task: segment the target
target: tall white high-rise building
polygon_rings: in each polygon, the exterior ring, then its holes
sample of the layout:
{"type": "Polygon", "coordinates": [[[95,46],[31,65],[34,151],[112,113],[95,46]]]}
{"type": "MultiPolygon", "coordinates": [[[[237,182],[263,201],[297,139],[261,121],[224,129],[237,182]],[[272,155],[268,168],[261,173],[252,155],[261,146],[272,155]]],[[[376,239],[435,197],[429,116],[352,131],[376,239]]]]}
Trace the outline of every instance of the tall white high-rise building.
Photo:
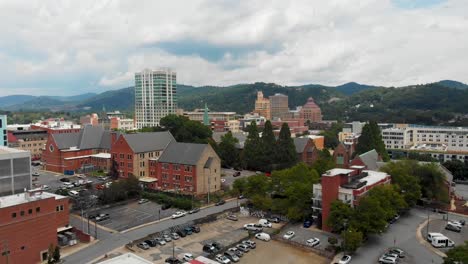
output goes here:
{"type": "Polygon", "coordinates": [[[177,106],[176,72],[166,68],[164,69],[154,70],[146,69],[141,72],[135,73],[135,113],[136,127],[139,129],[145,127],[153,127],[159,125],[160,119],[170,114],[175,114],[177,106]]]}

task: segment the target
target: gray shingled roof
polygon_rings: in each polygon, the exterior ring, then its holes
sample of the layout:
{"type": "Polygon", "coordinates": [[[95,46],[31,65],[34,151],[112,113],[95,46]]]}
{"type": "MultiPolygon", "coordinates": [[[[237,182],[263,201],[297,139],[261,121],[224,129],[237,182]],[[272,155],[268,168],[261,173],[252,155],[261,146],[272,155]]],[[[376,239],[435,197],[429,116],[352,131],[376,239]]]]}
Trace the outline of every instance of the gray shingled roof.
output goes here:
{"type": "Polygon", "coordinates": [[[135,153],[139,153],[165,149],[171,141],[175,141],[175,140],[171,133],[167,131],[163,132],[150,132],[146,133],[124,134],[123,136],[129,145],[135,153]]]}
{"type": "Polygon", "coordinates": [[[302,154],[306,145],[310,139],[308,138],[294,138],[294,144],[296,149],[296,153],[300,154],[301,152],[302,154]]]}
{"type": "Polygon", "coordinates": [[[374,149],[359,155],[359,156],[362,161],[367,167],[368,170],[376,170],[380,167],[379,166],[377,163],[379,160],[379,156],[376,150],[374,149]]]}
{"type": "Polygon", "coordinates": [[[110,149],[110,132],[105,130],[100,126],[86,126],[78,132],[70,133],[52,134],[53,137],[59,149],[68,149],[71,147],[76,147],[79,149],[110,149]]]}
{"type": "Polygon", "coordinates": [[[173,141],[168,146],[163,152],[158,161],[161,162],[173,163],[191,165],[196,165],[200,157],[203,152],[208,146],[208,144],[183,143],[180,143],[173,141]]]}
{"type": "MultiPolygon", "coordinates": [[[[233,137],[237,138],[239,142],[239,143],[236,144],[236,148],[241,149],[243,149],[245,141],[246,141],[247,137],[247,135],[241,132],[235,132],[237,133],[232,133],[233,137]]],[[[226,132],[213,132],[212,137],[212,138],[215,142],[219,144],[221,141],[221,137],[226,134],[228,133],[226,132]]]]}

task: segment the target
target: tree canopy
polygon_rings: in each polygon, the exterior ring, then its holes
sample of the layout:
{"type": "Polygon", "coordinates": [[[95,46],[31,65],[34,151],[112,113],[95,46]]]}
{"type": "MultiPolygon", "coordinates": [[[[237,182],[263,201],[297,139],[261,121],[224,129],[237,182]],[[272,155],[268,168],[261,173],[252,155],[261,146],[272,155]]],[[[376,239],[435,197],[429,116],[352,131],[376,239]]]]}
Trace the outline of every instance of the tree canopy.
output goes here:
{"type": "Polygon", "coordinates": [[[289,167],[294,164],[297,160],[297,156],[293,139],[292,140],[289,127],[287,123],[283,123],[281,128],[277,142],[276,157],[276,162],[280,168],[285,168],[289,167]]]}
{"type": "Polygon", "coordinates": [[[165,129],[169,130],[174,137],[178,142],[199,143],[208,143],[208,139],[212,137],[212,132],[210,128],[197,121],[190,120],[186,117],[172,114],[165,117],[160,120],[160,126],[165,129]]]}
{"type": "Polygon", "coordinates": [[[385,148],[385,145],[383,141],[380,129],[375,121],[371,121],[364,126],[357,145],[355,154],[362,154],[371,150],[375,149],[384,161],[388,161],[389,157],[387,152],[385,148]]]}
{"type": "Polygon", "coordinates": [[[447,257],[443,259],[445,260],[443,264],[453,264],[468,263],[468,241],[464,241],[466,242],[462,245],[457,246],[451,249],[446,253],[447,257]]]}
{"type": "Polygon", "coordinates": [[[238,166],[240,162],[239,157],[239,152],[237,148],[236,149],[236,144],[239,142],[237,138],[234,137],[230,131],[229,132],[222,136],[218,148],[219,155],[222,161],[223,165],[223,166],[232,167],[236,167],[238,166]]]}

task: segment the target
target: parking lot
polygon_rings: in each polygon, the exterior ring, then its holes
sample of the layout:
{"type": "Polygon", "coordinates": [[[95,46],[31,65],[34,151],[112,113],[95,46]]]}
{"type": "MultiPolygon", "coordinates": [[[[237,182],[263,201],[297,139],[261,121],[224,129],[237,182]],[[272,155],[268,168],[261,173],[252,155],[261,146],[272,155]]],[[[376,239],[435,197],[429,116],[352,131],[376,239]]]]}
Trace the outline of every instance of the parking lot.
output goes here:
{"type": "Polygon", "coordinates": [[[255,175],[255,172],[254,171],[242,170],[240,176],[234,177],[233,175],[236,171],[233,169],[229,169],[223,168],[221,172],[221,173],[225,175],[225,176],[221,178],[225,180],[226,181],[221,184],[227,186],[230,188],[233,184],[235,180],[241,178],[250,176],[255,175]]]}
{"type": "Polygon", "coordinates": [[[54,192],[60,188],[63,184],[64,183],[59,180],[62,178],[69,178],[71,182],[72,181],[75,181],[79,179],[75,176],[68,176],[61,174],[40,170],[38,170],[38,167],[32,167],[31,173],[32,172],[38,172],[39,176],[35,176],[31,177],[33,178],[32,184],[33,182],[33,188],[40,187],[43,185],[46,185],[50,187],[49,192],[54,192]]]}
{"type": "MultiPolygon", "coordinates": [[[[442,219],[435,219],[430,222],[429,227],[429,232],[435,232],[444,234],[447,237],[454,242],[456,246],[464,244],[465,241],[468,241],[468,229],[467,225],[463,226],[462,231],[459,233],[448,230],[445,229],[445,228],[447,221],[446,221],[442,219]]],[[[427,234],[426,230],[426,226],[421,230],[424,238],[426,238],[427,234]]],[[[462,218],[454,216],[449,216],[449,220],[458,220],[462,218]]],[[[438,249],[444,252],[445,252],[449,250],[449,248],[440,248],[438,249]]]]}
{"type": "Polygon", "coordinates": [[[286,232],[291,231],[295,232],[295,235],[291,240],[299,243],[305,245],[307,240],[313,238],[317,238],[320,240],[320,244],[314,247],[315,248],[321,250],[325,250],[325,248],[329,245],[328,241],[328,237],[332,236],[332,234],[326,233],[323,232],[313,227],[307,228],[302,227],[302,225],[297,224],[295,225],[289,225],[284,228],[283,229],[280,234],[282,238],[286,232]]]}
{"type": "Polygon", "coordinates": [[[161,205],[150,201],[144,204],[140,204],[136,201],[130,203],[100,210],[90,212],[89,215],[102,213],[110,215],[110,219],[97,223],[100,225],[120,232],[130,228],[161,219],[169,217],[179,209],[170,208],[165,210],[161,210],[161,205]]]}

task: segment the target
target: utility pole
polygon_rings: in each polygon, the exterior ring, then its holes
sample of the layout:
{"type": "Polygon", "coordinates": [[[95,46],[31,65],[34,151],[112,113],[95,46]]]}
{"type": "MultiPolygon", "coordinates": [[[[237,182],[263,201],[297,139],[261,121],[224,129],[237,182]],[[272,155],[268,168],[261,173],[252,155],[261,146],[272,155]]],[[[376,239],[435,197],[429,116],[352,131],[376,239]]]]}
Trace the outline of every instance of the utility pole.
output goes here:
{"type": "Polygon", "coordinates": [[[429,207],[427,207],[427,218],[426,233],[426,237],[428,235],[429,231],[429,221],[430,223],[429,218],[429,207]]]}

